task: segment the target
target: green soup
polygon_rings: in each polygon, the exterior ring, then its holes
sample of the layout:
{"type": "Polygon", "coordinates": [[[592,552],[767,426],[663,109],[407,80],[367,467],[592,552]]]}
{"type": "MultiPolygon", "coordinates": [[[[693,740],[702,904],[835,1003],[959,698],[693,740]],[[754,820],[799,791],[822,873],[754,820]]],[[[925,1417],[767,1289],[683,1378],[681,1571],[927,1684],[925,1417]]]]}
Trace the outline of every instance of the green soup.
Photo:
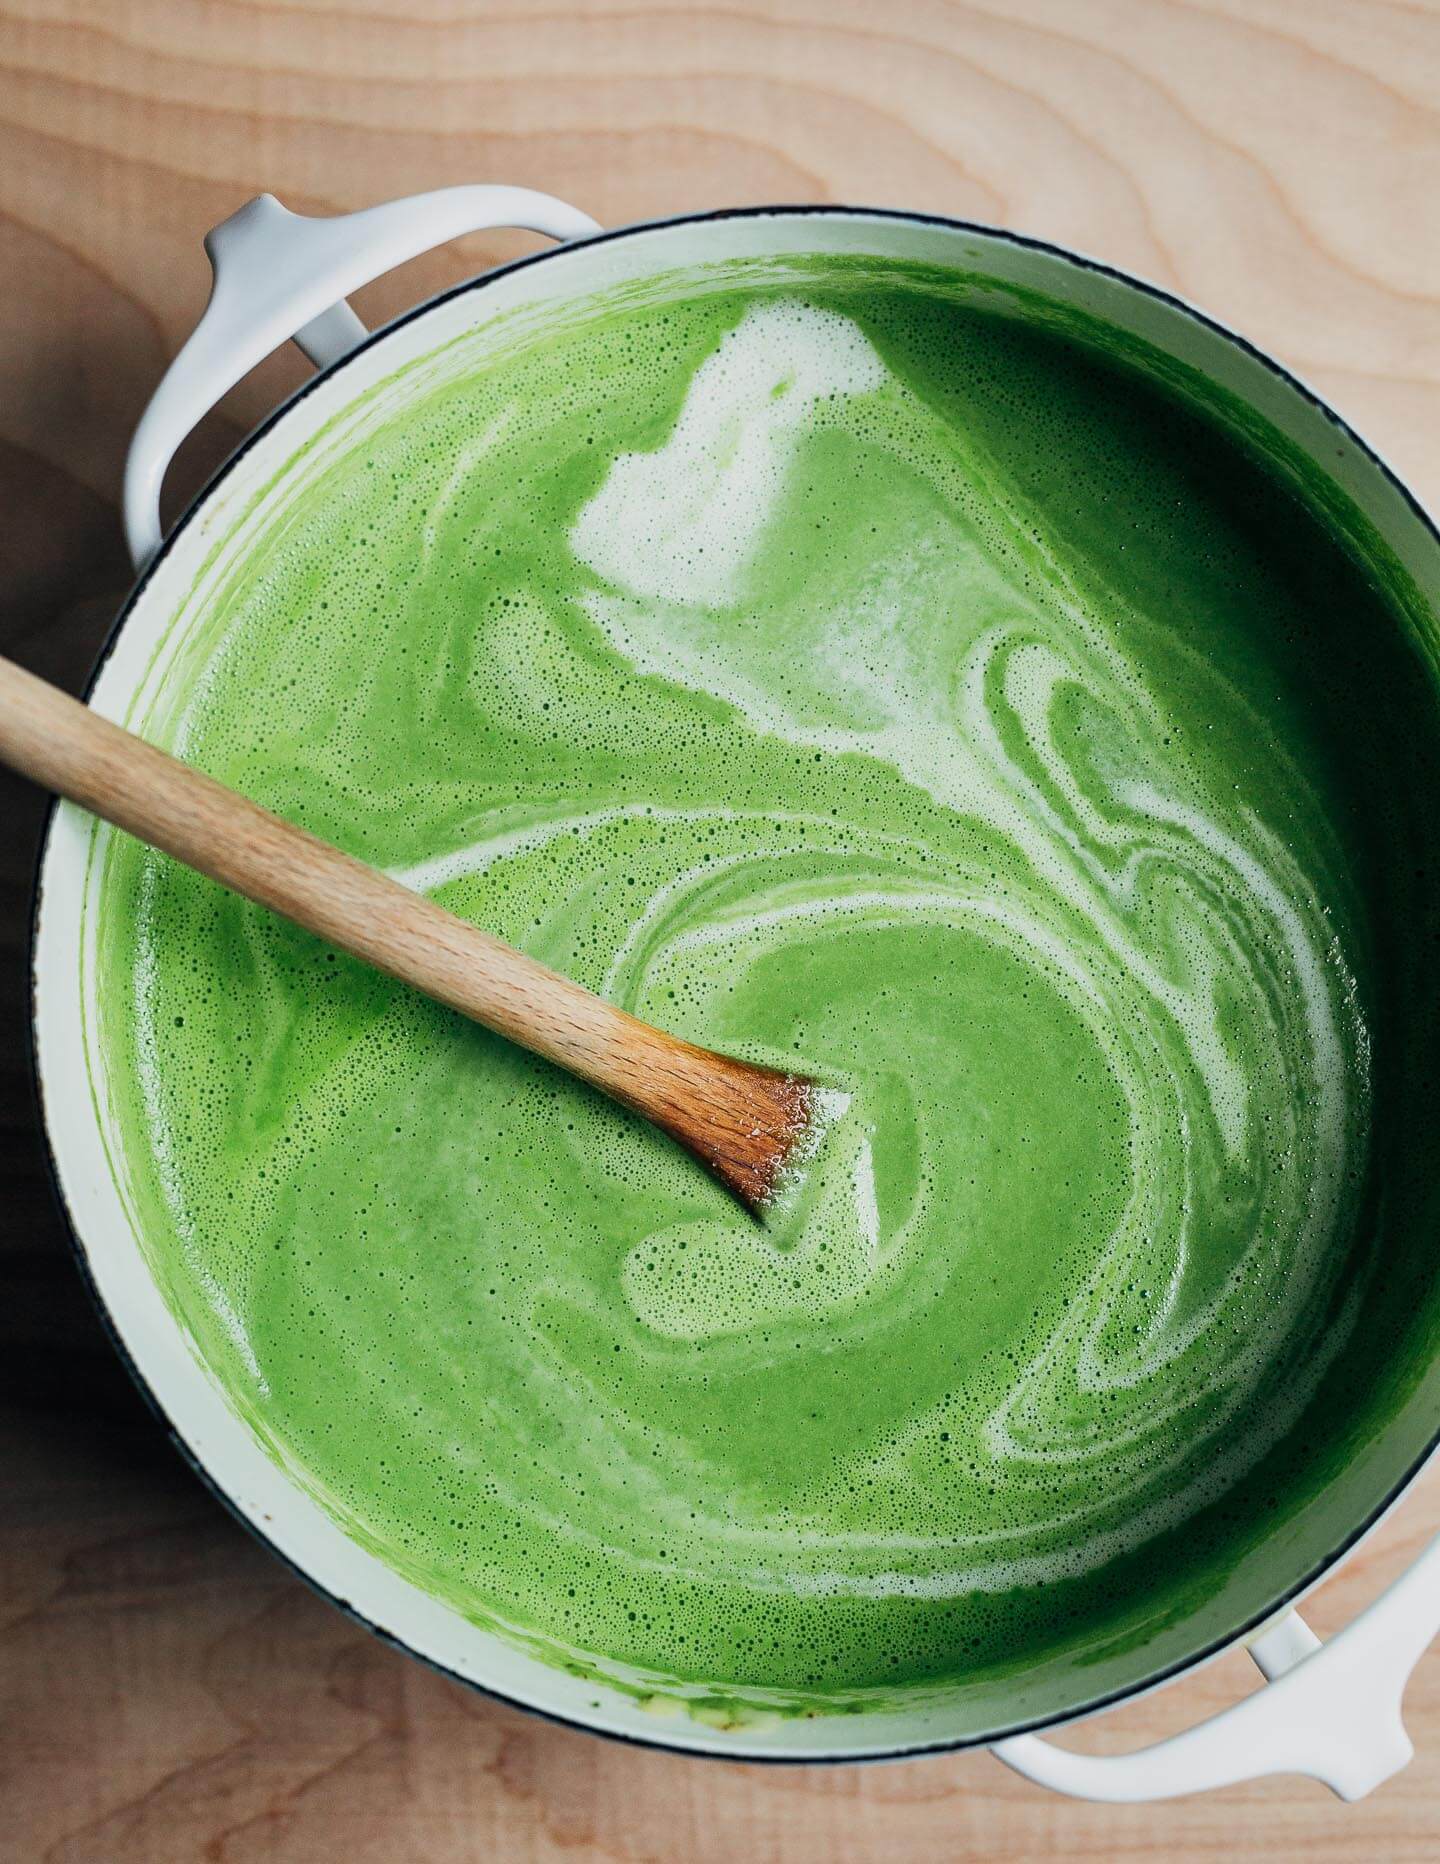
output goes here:
{"type": "Polygon", "coordinates": [[[99,924],[108,1066],[150,1259],[197,1348],[266,1445],[351,1533],[423,1588],[556,1660],[814,1707],[1032,1664],[1052,1650],[1137,1635],[1210,1595],[1251,1537],[1310,1498],[1391,1397],[1379,1368],[1398,1333],[1433,1319],[1431,1268],[1405,1251],[1435,1173],[1421,1096],[1434,1058],[1435,884],[1422,851],[1440,811],[1430,677],[1406,629],[1406,590],[1334,495],[1302,484],[1260,434],[1037,304],[983,305],[942,275],[819,261],[785,275],[733,266],[675,303],[615,299],[427,387],[311,479],[210,605],[206,643],[147,727],[210,771],[638,1013],[698,1042],[842,1083],[854,1098],[798,1193],[758,1226],[667,1141],[555,1071],[120,837],[109,846],[99,924]]]}

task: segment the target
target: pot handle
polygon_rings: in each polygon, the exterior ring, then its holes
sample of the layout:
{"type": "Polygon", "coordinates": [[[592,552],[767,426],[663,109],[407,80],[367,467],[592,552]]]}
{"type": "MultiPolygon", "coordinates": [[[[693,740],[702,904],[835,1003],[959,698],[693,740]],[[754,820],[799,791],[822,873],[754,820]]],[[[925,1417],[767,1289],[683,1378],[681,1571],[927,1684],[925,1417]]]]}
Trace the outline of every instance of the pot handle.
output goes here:
{"type": "Polygon", "coordinates": [[[1137,1802],[1170,1798],[1278,1773],[1298,1773],[1320,1780],[1345,1801],[1360,1798],[1404,1767],[1414,1752],[1400,1716],[1403,1693],[1413,1667],[1440,1628],[1440,1541],[1438,1537],[1400,1579],[1356,1619],[1324,1646],[1293,1610],[1249,1643],[1250,1653],[1268,1680],[1256,1693],[1177,1736],[1128,1754],[1097,1756],[1077,1754],[1030,1734],[996,1743],[992,1752],[1027,1779],[1074,1797],[1111,1802],[1137,1802]]]}
{"type": "Polygon", "coordinates": [[[345,295],[400,263],[466,232],[518,226],[564,241],[599,231],[594,219],[550,196],[518,187],[471,184],[421,194],[332,218],[294,214],[269,193],[252,200],[211,231],[204,241],[215,278],[206,311],[158,387],[137,427],[125,468],[124,513],[128,545],[138,570],[149,562],[161,544],[159,501],[163,477],[178,447],[199,419],[257,363],[291,337],[319,369],[350,353],[368,334],[345,295]]]}

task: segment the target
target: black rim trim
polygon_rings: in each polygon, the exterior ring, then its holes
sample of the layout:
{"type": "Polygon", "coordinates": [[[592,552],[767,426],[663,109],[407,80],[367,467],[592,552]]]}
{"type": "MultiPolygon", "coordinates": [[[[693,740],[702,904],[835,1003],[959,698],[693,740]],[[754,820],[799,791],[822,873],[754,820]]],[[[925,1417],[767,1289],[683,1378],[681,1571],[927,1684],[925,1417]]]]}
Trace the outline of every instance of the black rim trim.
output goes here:
{"type": "MultiPolygon", "coordinates": [[[[50,1134],[39,1064],[37,952],[44,870],[59,802],[52,799],[45,815],[35,863],[30,921],[31,962],[30,1071],[38,1125],[50,1186],[83,1284],[105,1331],[136,1387],[180,1454],[211,1495],[284,1567],[360,1627],[428,1668],[500,1704],[543,1721],[629,1746],[705,1760],[776,1766],[855,1765],[990,1747],[1019,1735],[1059,1729],[1161,1687],[1250,1637],[1327,1575],[1393,1508],[1440,1446],[1440,1428],[1380,1503],[1324,1557],[1257,1614],[1194,1653],[1132,1684],[1103,1693],[1058,1717],[1025,1720],[987,1734],[940,1739],[860,1753],[774,1755],[724,1751],[630,1733],[549,1710],[480,1682],[428,1656],[342,1598],[285,1552],[203,1464],[160,1402],[132,1355],[98,1287],[79,1228],[66,1199],[50,1134]]],[[[522,256],[428,298],[372,332],[352,351],[303,382],[244,438],[187,505],[135,582],[106,634],[81,693],[88,702],[125,625],[156,572],[213,493],[296,405],[380,342],[446,303],[570,251],[679,227],[726,220],[841,217],[935,227],[1042,254],[1128,288],[1169,308],[1229,343],[1294,392],[1368,462],[1440,549],[1440,529],[1409,488],[1341,415],[1288,369],[1244,337],[1173,293],[1107,264],[1032,236],[941,215],[897,209],[805,203],[710,210],[629,224],[522,256]]]]}

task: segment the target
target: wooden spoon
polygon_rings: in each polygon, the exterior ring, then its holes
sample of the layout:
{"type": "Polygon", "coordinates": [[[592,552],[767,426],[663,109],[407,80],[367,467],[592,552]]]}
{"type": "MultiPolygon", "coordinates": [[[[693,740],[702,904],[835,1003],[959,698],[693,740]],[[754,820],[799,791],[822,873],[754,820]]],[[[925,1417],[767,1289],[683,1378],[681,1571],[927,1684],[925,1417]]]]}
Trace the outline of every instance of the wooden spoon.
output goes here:
{"type": "Polygon", "coordinates": [[[386,876],[143,741],[10,661],[0,658],[0,761],[207,876],[562,1067],[648,1119],[701,1161],[747,1208],[758,1214],[773,1197],[786,1167],[811,1149],[830,1096],[810,1079],[744,1062],[695,1046],[648,1025],[386,876]]]}

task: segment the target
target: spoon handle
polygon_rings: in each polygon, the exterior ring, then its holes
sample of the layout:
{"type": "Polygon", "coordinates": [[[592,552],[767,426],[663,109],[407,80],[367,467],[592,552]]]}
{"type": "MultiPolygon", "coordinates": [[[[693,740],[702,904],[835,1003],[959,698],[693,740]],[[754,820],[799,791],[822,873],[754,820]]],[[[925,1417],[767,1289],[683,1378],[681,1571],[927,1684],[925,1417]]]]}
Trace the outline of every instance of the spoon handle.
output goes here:
{"type": "Polygon", "coordinates": [[[763,1208],[811,1125],[813,1082],[699,1048],[644,1023],[390,878],[168,755],[4,658],[0,658],[0,761],[234,891],[566,1069],[642,1115],[695,1155],[751,1210],[763,1208]]]}
{"type": "Polygon", "coordinates": [[[31,779],[248,898],[650,1114],[649,1074],[660,1060],[691,1047],[649,1026],[374,869],[163,752],[15,664],[0,657],[0,759],[31,779]]]}

